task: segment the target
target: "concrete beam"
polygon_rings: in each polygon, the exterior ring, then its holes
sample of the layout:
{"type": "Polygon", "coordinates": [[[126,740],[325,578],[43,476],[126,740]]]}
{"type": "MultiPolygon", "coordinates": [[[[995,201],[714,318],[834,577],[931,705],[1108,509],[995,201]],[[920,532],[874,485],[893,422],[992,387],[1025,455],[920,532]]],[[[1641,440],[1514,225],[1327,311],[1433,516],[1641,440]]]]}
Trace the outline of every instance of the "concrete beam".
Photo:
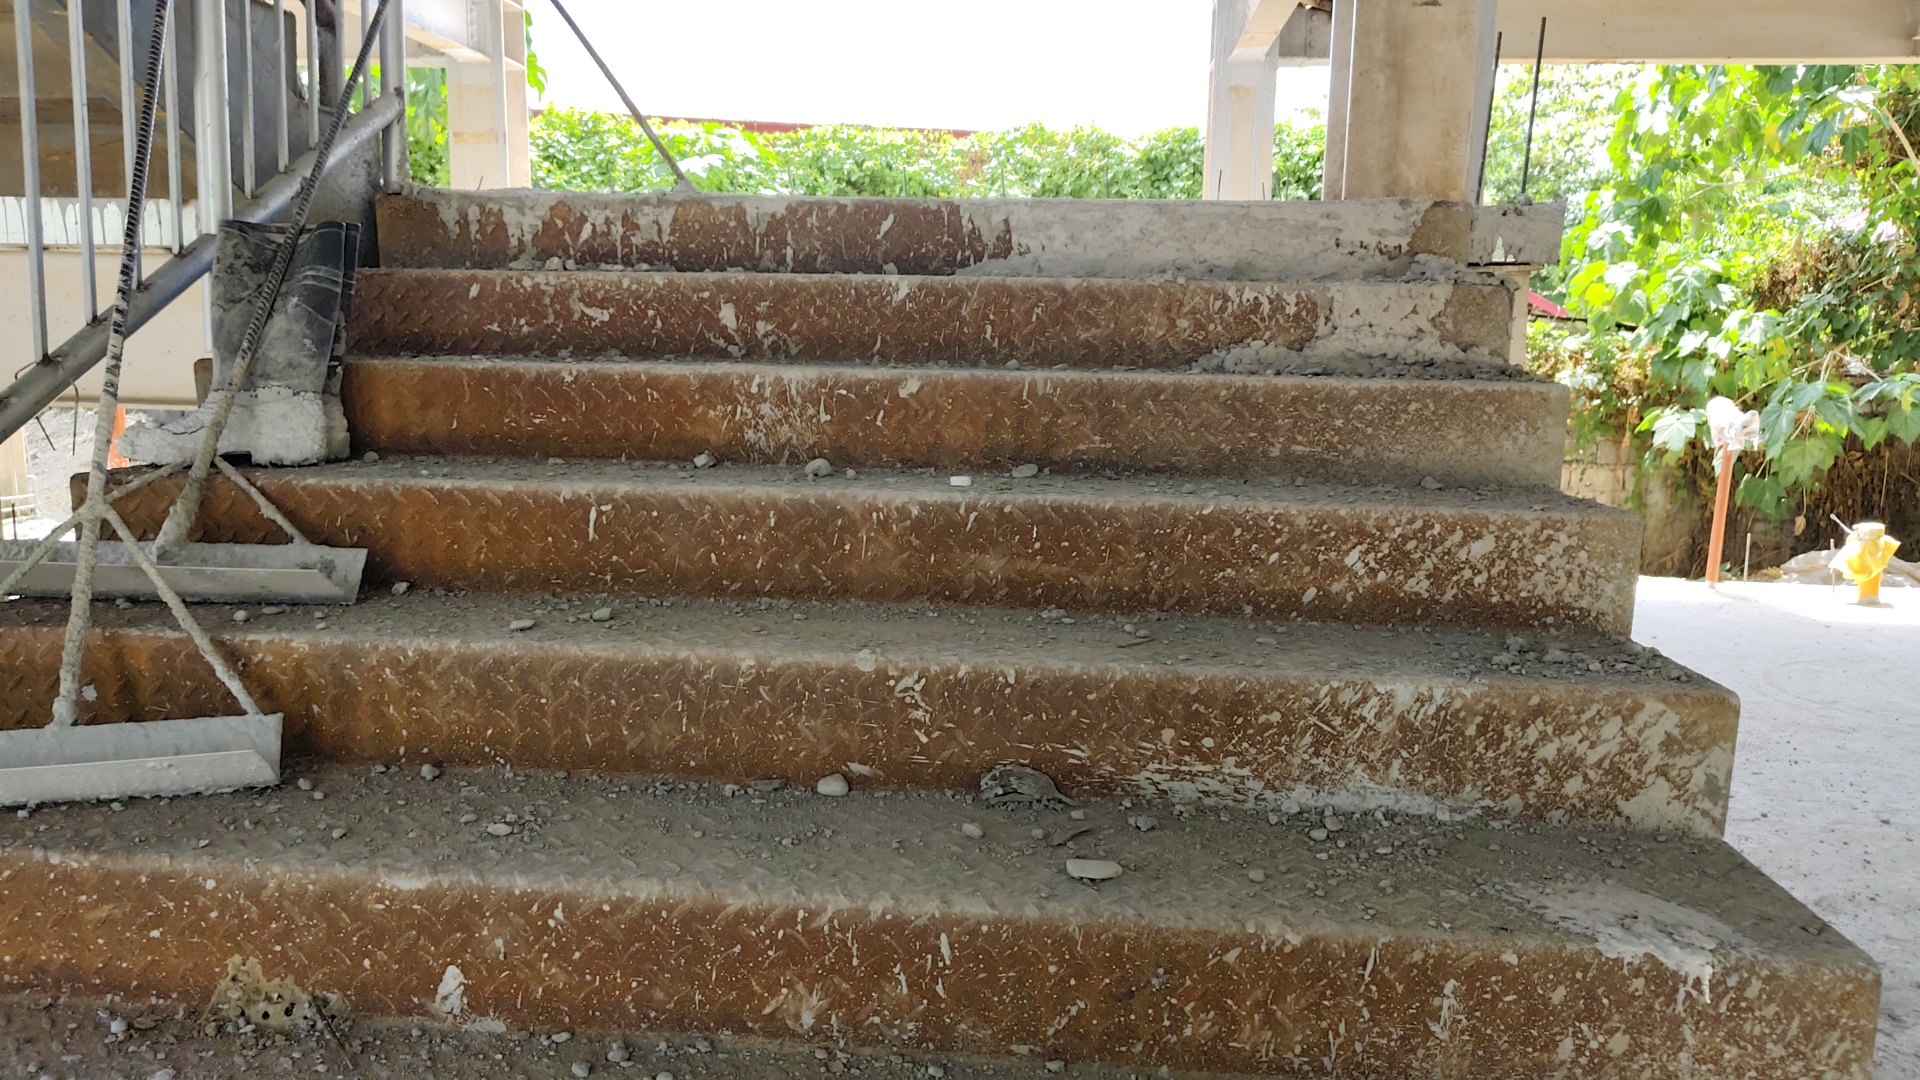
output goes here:
{"type": "MultiPolygon", "coordinates": [[[[1502,0],[1496,22],[1504,37],[1501,52],[1503,63],[1532,63],[1542,16],[1548,19],[1545,62],[1557,64],[1620,62],[1677,63],[1896,63],[1914,61],[1919,23],[1912,0],[1826,0],[1814,5],[1800,0],[1699,0],[1681,5],[1670,0],[1620,0],[1602,5],[1583,0],[1502,0]]],[[[1308,31],[1306,25],[1313,17],[1302,12],[1302,33],[1280,35],[1277,44],[1281,63],[1300,65],[1327,62],[1332,52],[1326,36],[1308,31]]]]}

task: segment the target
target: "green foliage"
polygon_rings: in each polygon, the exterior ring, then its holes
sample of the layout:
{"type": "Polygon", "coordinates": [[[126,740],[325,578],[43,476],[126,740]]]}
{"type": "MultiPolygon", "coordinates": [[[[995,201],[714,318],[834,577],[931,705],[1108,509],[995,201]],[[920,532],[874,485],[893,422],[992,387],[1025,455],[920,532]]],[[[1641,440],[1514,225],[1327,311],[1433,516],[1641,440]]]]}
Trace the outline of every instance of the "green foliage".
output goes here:
{"type": "MultiPolygon", "coordinates": [[[[1197,198],[1201,193],[1204,146],[1197,128],[1171,128],[1128,140],[1096,128],[1052,129],[1040,124],[961,137],[937,131],[825,125],[789,132],[753,133],[719,124],[672,124],[659,133],[698,189],[741,193],[931,197],[1197,198]]],[[[567,190],[638,191],[671,186],[673,175],[629,117],[556,107],[536,118],[531,134],[535,186],[567,190]]],[[[1318,197],[1324,136],[1319,125],[1283,123],[1276,128],[1275,198],[1318,197]]]]}
{"type": "Polygon", "coordinates": [[[540,61],[534,47],[532,34],[533,18],[531,10],[526,10],[524,14],[525,58],[525,66],[528,85],[538,96],[544,96],[548,83],[547,73],[540,61]]]}
{"type": "Polygon", "coordinates": [[[409,68],[407,72],[407,123],[409,172],[413,181],[420,184],[444,187],[450,184],[448,146],[447,105],[444,68],[409,68]]]}
{"type": "MultiPolygon", "coordinates": [[[[1582,199],[1566,240],[1557,291],[1571,310],[1587,318],[1585,364],[1603,356],[1632,356],[1646,376],[1610,401],[1587,397],[1583,404],[1627,414],[1649,457],[1702,464],[1706,399],[1722,394],[1761,413],[1764,447],[1743,459],[1739,499],[1776,514],[1810,497],[1853,440],[1870,450],[1889,438],[1910,444],[1920,431],[1915,405],[1920,279],[1911,232],[1920,215],[1915,156],[1904,135],[1920,103],[1920,77],[1904,68],[1807,67],[1673,67],[1645,70],[1617,92],[1604,182],[1582,199]]],[[[1548,363],[1575,389],[1602,376],[1598,370],[1548,363]]]]}
{"type": "MultiPolygon", "coordinates": [[[[1643,69],[1619,66],[1556,65],[1542,68],[1528,179],[1528,194],[1537,202],[1579,197],[1601,185],[1608,174],[1606,134],[1613,125],[1612,104],[1620,92],[1643,69]]],[[[1526,158],[1526,136],[1532,91],[1532,68],[1510,65],[1502,68],[1496,86],[1483,191],[1484,202],[1513,202],[1520,193],[1520,181],[1526,158]]]]}

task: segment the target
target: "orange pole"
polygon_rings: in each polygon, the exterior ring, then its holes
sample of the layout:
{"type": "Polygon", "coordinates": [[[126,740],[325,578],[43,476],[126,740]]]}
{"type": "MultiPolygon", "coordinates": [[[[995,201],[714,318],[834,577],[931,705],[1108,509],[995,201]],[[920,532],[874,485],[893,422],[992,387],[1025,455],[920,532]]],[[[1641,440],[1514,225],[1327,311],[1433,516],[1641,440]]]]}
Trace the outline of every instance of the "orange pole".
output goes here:
{"type": "Polygon", "coordinates": [[[1706,582],[1711,587],[1718,586],[1729,500],[1731,476],[1735,455],[1734,447],[1726,447],[1720,453],[1713,522],[1706,572],[1706,582]]]}
{"type": "Polygon", "coordinates": [[[120,469],[130,467],[131,462],[119,453],[117,448],[120,437],[124,434],[127,422],[125,408],[116,408],[113,420],[113,432],[109,447],[108,464],[109,469],[120,469]]]}

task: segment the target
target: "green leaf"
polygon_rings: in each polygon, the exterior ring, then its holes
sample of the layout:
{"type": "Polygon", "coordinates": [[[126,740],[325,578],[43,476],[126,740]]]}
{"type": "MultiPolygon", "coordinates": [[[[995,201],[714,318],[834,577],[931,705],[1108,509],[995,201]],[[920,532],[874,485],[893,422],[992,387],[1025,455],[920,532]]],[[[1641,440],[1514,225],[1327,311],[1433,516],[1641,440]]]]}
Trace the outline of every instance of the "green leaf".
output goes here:
{"type": "Polygon", "coordinates": [[[1662,410],[1650,415],[1643,428],[1650,426],[1655,446],[1670,453],[1680,453],[1700,435],[1705,419],[1705,409],[1662,410]]]}

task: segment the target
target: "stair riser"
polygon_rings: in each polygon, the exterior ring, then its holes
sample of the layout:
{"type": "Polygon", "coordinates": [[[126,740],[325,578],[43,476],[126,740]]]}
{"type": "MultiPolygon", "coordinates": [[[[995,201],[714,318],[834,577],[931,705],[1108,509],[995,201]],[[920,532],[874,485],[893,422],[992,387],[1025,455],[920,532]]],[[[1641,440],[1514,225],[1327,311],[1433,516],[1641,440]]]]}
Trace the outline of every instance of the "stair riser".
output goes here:
{"type": "Polygon", "coordinates": [[[1012,359],[1031,366],[1184,368],[1208,355],[1256,341],[1269,343],[1276,355],[1309,346],[1384,356],[1504,358],[1511,344],[1510,291],[1499,285],[1426,283],[1287,284],[1094,280],[589,272],[369,271],[358,276],[350,337],[358,355],[545,355],[713,358],[776,361],[1002,364],[1012,359]]]}
{"type": "Polygon", "coordinates": [[[1566,390],[1558,384],[1221,376],[747,366],[728,363],[664,364],[359,360],[348,363],[343,394],[357,448],[416,454],[687,460],[707,451],[728,462],[804,462],[820,455],[843,466],[997,470],[1027,463],[1063,470],[1155,471],[1218,476],[1280,475],[1360,483],[1417,483],[1429,475],[1445,485],[1558,485],[1567,406],[1566,390]]]}
{"type": "MultiPolygon", "coordinates": [[[[778,487],[679,485],[667,479],[632,484],[384,478],[359,479],[334,472],[255,472],[260,488],[317,544],[368,548],[368,579],[500,592],[561,590],[717,597],[959,603],[1113,611],[1156,610],[1365,623],[1427,623],[1503,627],[1552,625],[1626,636],[1630,626],[1639,541],[1639,521],[1626,513],[1490,512],[1455,508],[1364,508],[1307,501],[1291,506],[1222,501],[980,496],[894,492],[829,482],[778,487]]],[[[276,544],[284,539],[231,484],[222,484],[202,508],[202,540],[276,544]]],[[[155,531],[179,482],[162,480],[122,501],[135,529],[155,531]]]]}
{"type": "Polygon", "coordinates": [[[1479,932],[1431,935],[1325,935],[1278,923],[1232,928],[1044,920],[1011,912],[911,911],[886,902],[843,904],[834,898],[571,887],[559,879],[488,886],[461,876],[257,872],[232,861],[124,857],[48,862],[20,850],[0,856],[0,985],[205,1002],[232,955],[249,956],[313,991],[338,990],[360,1014],[427,1016],[449,965],[465,976],[465,1016],[492,1017],[517,1030],[679,1028],[886,1047],[1006,1054],[1021,1046],[1043,1057],[1273,1074],[1347,1077],[1738,1076],[1755,1080],[1823,1075],[1860,1077],[1875,1034],[1878,978],[1868,963],[1819,967],[1730,956],[1709,1005],[1685,976],[1647,957],[1623,962],[1593,948],[1479,932]]]}
{"type": "Polygon", "coordinates": [[[668,266],[683,271],[751,270],[760,272],[1128,277],[1174,274],[1228,280],[1303,280],[1400,274],[1418,254],[1466,259],[1471,208],[1418,200],[1254,203],[1005,199],[990,200],[634,195],[491,191],[427,193],[384,198],[377,203],[383,265],[390,267],[456,267],[497,269],[556,257],[591,264],[668,266]]]}
{"type": "MultiPolygon", "coordinates": [[[[864,787],[975,789],[981,772],[1009,760],[1039,767],[1076,795],[1114,795],[1277,807],[1288,801],[1353,810],[1488,810],[1500,816],[1717,835],[1723,823],[1737,717],[1734,700],[1718,689],[1608,689],[1538,680],[1398,680],[1177,668],[1148,663],[979,665],[927,657],[678,650],[451,635],[429,640],[379,639],[305,631],[255,631],[221,638],[262,707],[286,714],[290,747],[334,760],[392,762],[428,747],[442,764],[655,773],[732,782],[779,777],[804,787],[830,772],[847,772],[864,787]]],[[[84,678],[99,697],[83,707],[83,720],[157,719],[228,712],[232,703],[181,633],[121,632],[95,637],[84,678]]],[[[52,625],[9,630],[0,648],[0,683],[12,683],[0,710],[0,729],[44,724],[55,690],[61,631],[52,625]]]]}

